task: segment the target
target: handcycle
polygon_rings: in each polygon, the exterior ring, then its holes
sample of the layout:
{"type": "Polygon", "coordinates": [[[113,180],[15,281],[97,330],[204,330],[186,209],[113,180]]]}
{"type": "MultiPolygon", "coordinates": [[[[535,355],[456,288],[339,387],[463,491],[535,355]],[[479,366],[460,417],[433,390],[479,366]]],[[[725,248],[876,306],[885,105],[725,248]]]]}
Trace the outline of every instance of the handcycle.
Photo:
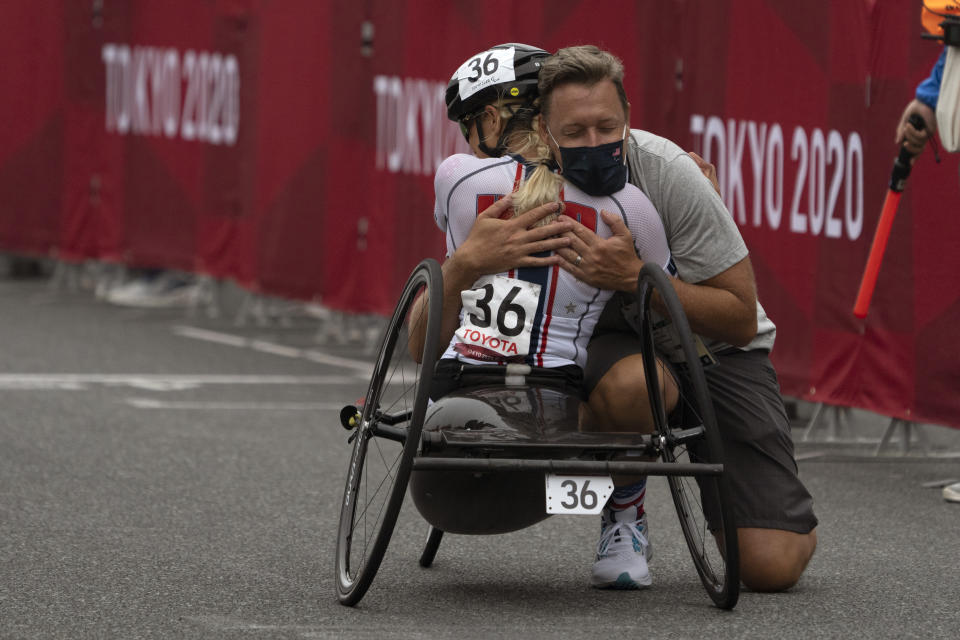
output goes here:
{"type": "Polygon", "coordinates": [[[612,489],[611,474],[666,475],[683,535],[701,582],[716,607],[732,609],[740,596],[737,534],[724,477],[721,444],[699,354],[679,300],[662,270],[647,264],[639,274],[637,292],[644,366],[655,428],[651,435],[579,431],[578,426],[579,398],[559,384],[551,371],[520,365],[465,367],[460,371],[476,382],[429,403],[430,384],[439,352],[442,282],[439,263],[427,258],[412,271],[387,326],[365,399],[360,406],[346,405],[340,413],[341,424],[350,431],[351,455],[340,513],[335,566],[337,596],[342,605],[355,606],[367,592],[383,560],[409,486],[413,503],[429,525],[419,565],[430,567],[445,533],[486,534],[506,533],[528,527],[556,513],[599,513],[612,489]],[[655,353],[656,337],[672,326],[675,347],[682,351],[684,363],[678,367],[681,391],[678,407],[668,416],[659,393],[659,373],[655,353]],[[408,348],[409,323],[426,322],[425,341],[415,359],[408,348]],[[415,300],[425,293],[430,301],[425,314],[413,315],[415,300]],[[662,302],[660,313],[650,307],[656,291],[662,302]]]}

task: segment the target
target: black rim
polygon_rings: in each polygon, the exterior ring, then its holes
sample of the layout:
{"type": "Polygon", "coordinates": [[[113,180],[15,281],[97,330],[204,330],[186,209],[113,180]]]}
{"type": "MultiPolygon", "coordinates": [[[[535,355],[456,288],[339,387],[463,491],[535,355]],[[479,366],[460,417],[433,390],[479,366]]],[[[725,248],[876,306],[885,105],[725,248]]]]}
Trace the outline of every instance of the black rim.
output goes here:
{"type": "Polygon", "coordinates": [[[437,355],[442,285],[439,265],[432,259],[419,264],[408,280],[385,334],[362,411],[361,422],[354,433],[355,437],[341,509],[336,561],[336,576],[339,601],[348,605],[356,604],[367,591],[383,559],[405,495],[413,458],[417,452],[429,393],[429,382],[437,355]],[[417,364],[407,351],[408,317],[421,291],[430,295],[426,337],[421,364],[417,364]],[[405,417],[400,423],[391,419],[390,437],[379,436],[377,430],[383,415],[405,417]],[[398,440],[396,433],[406,436],[398,440]]]}
{"type": "MultiPolygon", "coordinates": [[[[662,456],[665,462],[722,463],[722,447],[704,375],[686,318],[672,286],[664,273],[653,265],[644,265],[638,281],[638,295],[642,316],[641,334],[644,364],[657,431],[662,437],[662,456]],[[687,365],[683,367],[679,406],[670,416],[682,415],[685,427],[700,426],[704,436],[691,440],[676,441],[659,394],[652,391],[659,388],[659,377],[654,348],[653,326],[650,307],[653,290],[658,291],[679,338],[687,365]]],[[[713,601],[718,607],[729,609],[734,607],[739,597],[739,564],[736,529],[729,503],[724,478],[704,476],[669,476],[668,481],[685,539],[701,581],[713,601]],[[703,508],[704,501],[716,506],[710,515],[716,529],[712,532],[703,508]]]]}

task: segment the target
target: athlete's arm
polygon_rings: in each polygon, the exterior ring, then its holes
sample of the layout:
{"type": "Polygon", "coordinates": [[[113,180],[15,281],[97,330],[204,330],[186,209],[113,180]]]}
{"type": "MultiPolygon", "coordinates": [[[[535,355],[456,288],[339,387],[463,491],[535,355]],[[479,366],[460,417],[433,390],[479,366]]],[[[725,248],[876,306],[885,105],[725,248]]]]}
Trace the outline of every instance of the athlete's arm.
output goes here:
{"type": "MultiPolygon", "coordinates": [[[[509,195],[495,203],[479,214],[466,239],[442,265],[443,281],[443,306],[439,350],[445,350],[459,325],[460,293],[473,285],[480,276],[499,273],[518,267],[535,267],[559,264],[561,258],[555,254],[545,257],[534,257],[536,253],[555,250],[569,245],[570,239],[561,235],[572,227],[573,221],[564,215],[549,225],[531,228],[537,221],[559,209],[559,203],[548,203],[509,220],[501,220],[500,216],[513,204],[509,195]]],[[[426,323],[419,318],[426,310],[426,295],[416,301],[412,311],[409,350],[412,357],[419,362],[425,340],[426,323]]]]}

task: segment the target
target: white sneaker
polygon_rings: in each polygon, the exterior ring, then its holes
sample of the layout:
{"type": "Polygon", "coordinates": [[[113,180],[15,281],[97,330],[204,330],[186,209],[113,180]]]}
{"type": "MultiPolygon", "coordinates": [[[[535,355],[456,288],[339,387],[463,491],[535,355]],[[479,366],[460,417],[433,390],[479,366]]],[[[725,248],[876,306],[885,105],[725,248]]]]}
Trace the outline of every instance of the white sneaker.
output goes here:
{"type": "Polygon", "coordinates": [[[960,503],[960,482],[949,485],[943,487],[942,494],[944,499],[950,502],[955,502],[960,503]]]}
{"type": "Polygon", "coordinates": [[[592,585],[597,588],[626,589],[640,589],[651,585],[652,581],[647,562],[649,544],[646,537],[646,514],[637,521],[635,509],[621,512],[611,512],[615,519],[611,522],[604,522],[591,577],[592,585]]]}
{"type": "Polygon", "coordinates": [[[145,308],[161,308],[184,307],[190,306],[197,296],[199,288],[195,282],[189,282],[174,274],[164,273],[150,280],[142,278],[134,280],[112,290],[106,296],[106,301],[119,306],[145,308]]]}
{"type": "Polygon", "coordinates": [[[616,512],[605,507],[601,517],[601,531],[602,533],[611,521],[610,516],[613,515],[616,521],[629,522],[635,522],[635,525],[646,538],[645,557],[648,563],[652,562],[653,551],[652,539],[648,522],[647,514],[645,511],[638,519],[636,516],[636,505],[620,512],[616,512]]]}
{"type": "Polygon", "coordinates": [[[132,306],[131,301],[135,302],[140,299],[150,294],[150,283],[143,279],[137,279],[118,286],[114,287],[105,293],[104,298],[109,303],[122,306],[132,306]]]}
{"type": "Polygon", "coordinates": [[[646,539],[645,556],[646,560],[648,563],[652,560],[653,554],[652,547],[653,549],[646,512],[637,522],[637,526],[646,539]]]}

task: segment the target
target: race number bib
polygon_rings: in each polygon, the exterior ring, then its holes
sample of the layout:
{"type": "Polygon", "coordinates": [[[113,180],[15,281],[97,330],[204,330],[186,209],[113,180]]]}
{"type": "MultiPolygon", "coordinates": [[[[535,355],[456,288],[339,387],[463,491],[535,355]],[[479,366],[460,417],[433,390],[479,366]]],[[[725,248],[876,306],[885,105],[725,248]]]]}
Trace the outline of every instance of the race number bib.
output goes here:
{"type": "Polygon", "coordinates": [[[459,93],[462,101],[481,90],[490,86],[506,83],[515,80],[514,61],[514,46],[502,49],[493,49],[477,55],[466,62],[455,72],[459,83],[459,93]]]}
{"type": "Polygon", "coordinates": [[[491,361],[519,359],[528,354],[533,324],[539,301],[541,286],[530,282],[499,276],[484,276],[477,281],[472,289],[461,292],[463,315],[461,325],[456,334],[460,341],[454,346],[458,352],[472,359],[491,361]]]}

